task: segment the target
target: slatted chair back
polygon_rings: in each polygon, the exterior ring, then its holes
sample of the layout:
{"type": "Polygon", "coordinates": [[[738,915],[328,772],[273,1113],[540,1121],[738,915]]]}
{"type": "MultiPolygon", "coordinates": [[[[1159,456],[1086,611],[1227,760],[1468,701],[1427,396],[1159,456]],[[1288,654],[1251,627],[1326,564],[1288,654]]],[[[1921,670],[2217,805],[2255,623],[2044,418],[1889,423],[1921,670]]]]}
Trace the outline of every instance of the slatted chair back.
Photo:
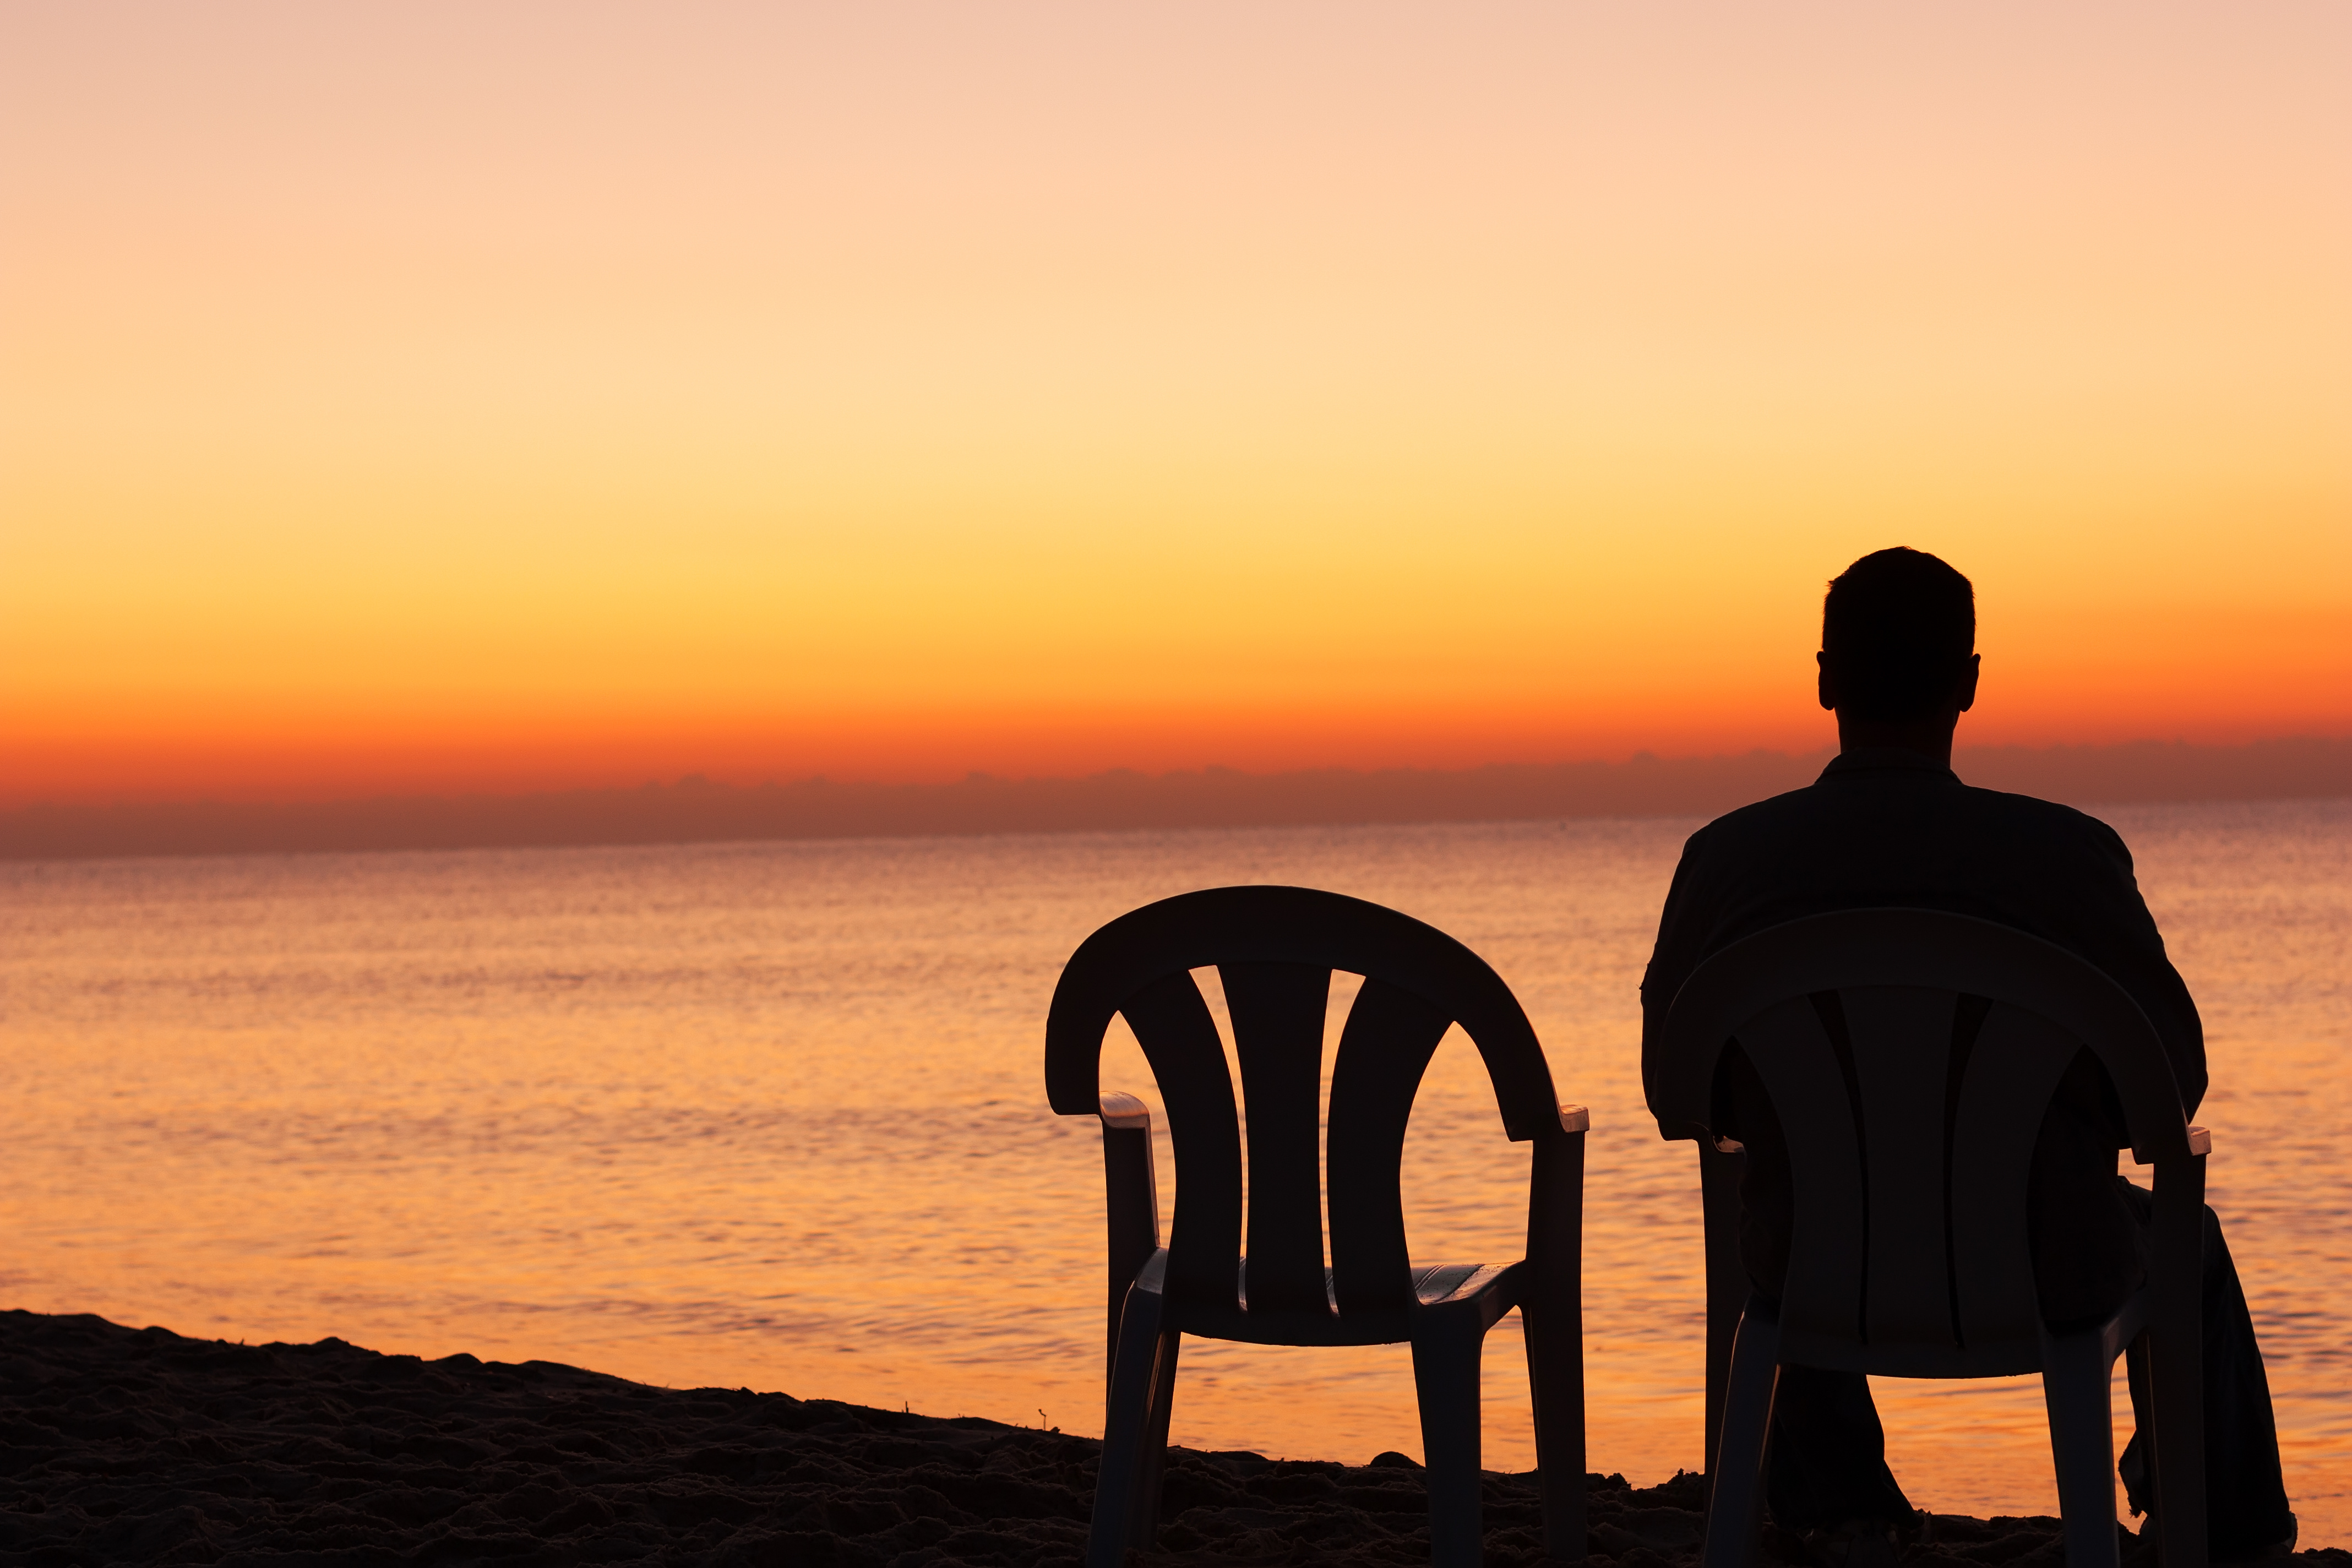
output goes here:
{"type": "Polygon", "coordinates": [[[2042,1328],[2028,1245],[2026,1198],[2031,1153],[2058,1080],[2081,1048],[2094,1052],[2116,1089],[2141,1162],[2188,1156],[2190,1136],[2161,1041],[2137,1004],[2104,973],[2055,945],[1990,921],[1930,910],[1880,910],[1824,914],[1772,928],[1726,949],[1697,969],[1673,1001],[1652,1100],[1666,1136],[1707,1136],[1711,1090],[1721,1050],[1735,1038],[1752,1062],[1780,1118],[1790,1161],[1796,1215],[1780,1315],[1785,1360],[1912,1376],[1976,1376],[2038,1371],[2042,1364],[2042,1328]]]}
{"type": "Polygon", "coordinates": [[[1171,1298],[1267,1313],[1398,1310],[1412,1298],[1399,1183],[1403,1137],[1422,1075],[1449,1025],[1459,1024],[1482,1053],[1508,1137],[1524,1142],[1561,1128],[1549,1072],[1531,1026],[1508,988],[1482,959],[1443,932],[1389,909],[1324,890],[1248,885],[1188,893],[1145,907],[1107,924],[1076,950],[1060,978],[1048,1016],[1045,1068],[1052,1108],[1064,1115],[1097,1111],[1100,1047],[1113,1015],[1124,1015],[1156,1075],[1166,1106],[1178,1176],[1166,1285],[1171,1298]],[[1344,1026],[1333,1071],[1327,1138],[1331,1293],[1327,1296],[1318,1142],[1322,1048],[1332,972],[1365,977],[1344,1026]],[[1225,994],[1248,1113],[1247,1281],[1236,1278],[1243,1245],[1243,1143],[1233,1080],[1213,1017],[1190,971],[1217,968],[1225,994]]]}

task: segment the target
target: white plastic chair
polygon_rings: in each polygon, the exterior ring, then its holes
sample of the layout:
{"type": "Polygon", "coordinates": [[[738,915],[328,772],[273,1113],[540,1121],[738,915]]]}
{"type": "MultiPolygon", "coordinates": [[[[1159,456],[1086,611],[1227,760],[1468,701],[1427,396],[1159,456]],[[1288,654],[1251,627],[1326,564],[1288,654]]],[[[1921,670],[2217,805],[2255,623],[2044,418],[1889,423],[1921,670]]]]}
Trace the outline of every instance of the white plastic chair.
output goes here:
{"type": "Polygon", "coordinates": [[[1450,936],[1391,910],[1319,889],[1250,885],[1186,893],[1129,912],[1096,931],[1073,954],[1055,992],[1047,1026],[1046,1082],[1055,1111],[1099,1115],[1104,1131],[1109,1273],[1106,1428],[1087,1554],[1087,1568],[1115,1568],[1129,1547],[1153,1546],[1181,1336],[1289,1345],[1411,1344],[1423,1426],[1433,1561],[1443,1568],[1473,1568],[1482,1560],[1479,1371],[1484,1334],[1515,1306],[1525,1321],[1548,1559],[1579,1563],[1587,1553],[1580,1261],[1586,1110],[1559,1103],[1541,1047],[1520,1006],[1491,967],[1450,936]],[[1409,1258],[1401,1200],[1401,1157],[1412,1102],[1432,1053],[1457,1023],[1485,1058],[1508,1137],[1534,1142],[1525,1258],[1505,1265],[1415,1266],[1409,1258]],[[1148,1110],[1130,1095],[1099,1090],[1098,1054],[1112,1015],[1124,1015],[1150,1062],[1167,1105],[1179,1177],[1170,1241],[1160,1246],[1148,1110]],[[1248,1257],[1243,1258],[1244,1162],[1233,1082],[1215,1026],[1190,971],[1220,968],[1248,1109],[1248,1257]],[[1319,1178],[1318,1096],[1328,987],[1334,970],[1365,976],[1338,1046],[1319,1178]],[[1330,1267],[1326,1268],[1323,1214],[1328,1195],[1330,1267]]]}
{"type": "Polygon", "coordinates": [[[1653,1103],[1664,1137],[1699,1140],[1705,1184],[1710,1289],[1709,1505],[1704,1568],[1731,1568],[1755,1560],[1770,1414],[1780,1364],[1916,1378],[1991,1377],[2039,1371],[2043,1381],[2068,1563],[2074,1568],[2113,1568],[2118,1560],[2109,1384],[2115,1358],[2141,1333],[2150,1341],[2158,1519],[2166,1568],[2204,1568],[2207,1555],[2202,1442],[2200,1249],[2207,1133],[2188,1124],[2161,1042],[2138,1005],[2105,973],[2059,947],[1996,923],[1940,911],[1898,909],[1828,913],[1774,927],[1725,949],[1699,967],[1673,999],[1653,1076],[1653,1103]],[[2107,1321],[2058,1336],[2042,1323],[2029,1246],[2026,1205],[2030,1157],[2055,1086],[2081,1047],[2104,1065],[2125,1110],[2136,1161],[2156,1167],[2149,1280],[2107,1321]],[[1784,1129],[1792,1169],[1794,1223],[1784,1297],[1777,1305],[1750,1293],[1735,1323],[1727,1310],[1737,1265],[1737,1149],[1707,1126],[1717,1058],[1735,1037],[1755,1067],[1784,1129]],[[1955,1012],[1962,994],[1991,1001],[1970,1047],[1955,1060],[1955,1012]],[[1851,1051],[1834,1044],[1812,998],[1834,993],[1851,1051]]]}

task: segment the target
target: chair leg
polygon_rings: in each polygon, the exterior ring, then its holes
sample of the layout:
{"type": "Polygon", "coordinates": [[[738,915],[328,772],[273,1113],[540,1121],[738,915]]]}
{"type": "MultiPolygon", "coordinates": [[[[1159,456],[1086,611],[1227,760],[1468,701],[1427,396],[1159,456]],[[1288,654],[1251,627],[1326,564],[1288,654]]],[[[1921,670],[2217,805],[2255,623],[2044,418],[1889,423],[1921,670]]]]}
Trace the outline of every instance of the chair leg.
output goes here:
{"type": "Polygon", "coordinates": [[[1147,1470],[1156,1477],[1159,1466],[1145,1461],[1153,1426],[1153,1394],[1160,1384],[1162,1352],[1176,1336],[1160,1332],[1164,1299],[1160,1293],[1130,1288],[1123,1310],[1086,1556],[1087,1568],[1117,1568],[1132,1539],[1139,1512],[1157,1513],[1155,1499],[1148,1508],[1139,1494],[1147,1470]]]}
{"type": "Polygon", "coordinates": [[[1577,1563],[1588,1555],[1587,1514],[1587,1460],[1580,1326],[1578,1317],[1548,1306],[1520,1309],[1527,1345],[1547,1561],[1577,1563]]]}
{"type": "Polygon", "coordinates": [[[1761,1523],[1765,1470],[1772,1410],[1779,1376],[1780,1331],[1776,1315],[1759,1300],[1751,1298],[1738,1325],[1726,1383],[1719,1441],[1708,1470],[1710,1484],[1702,1568],[1744,1568],[1752,1559],[1761,1523]]]}
{"type": "Polygon", "coordinates": [[[1436,1568],[1477,1568],[1482,1560],[1480,1372],[1483,1334],[1475,1318],[1434,1313],[1424,1315],[1415,1328],[1412,1347],[1423,1444],[1431,1523],[1432,1560],[1436,1568]]]}
{"type": "Polygon", "coordinates": [[[2116,1470],[2110,1402],[2111,1361],[2100,1334],[2093,1332],[2044,1340],[2042,1373],[2067,1568],[2118,1568],[2120,1549],[2115,1500],[2116,1470]]]}
{"type": "Polygon", "coordinates": [[[2165,1568],[2206,1568],[2209,1547],[2204,1444],[2202,1258],[2205,1155],[2192,1155],[2181,1161],[2158,1163],[2155,1181],[2149,1334],[2150,1391],[2153,1405],[2154,1512],[2165,1568]]]}
{"type": "Polygon", "coordinates": [[[1137,1489],[1131,1510],[1128,1545],[1149,1550],[1157,1542],[1161,1510],[1164,1474],[1181,1334],[1163,1331],[1156,1341],[1153,1380],[1145,1429],[1137,1461],[1137,1489]]]}
{"type": "Polygon", "coordinates": [[[1734,1340],[1745,1301],[1754,1291],[1738,1254],[1738,1229],[1742,1208],[1738,1187],[1747,1164],[1745,1152],[1737,1143],[1727,1149],[1703,1135],[1696,1142],[1700,1157],[1704,1222],[1706,1309],[1706,1371],[1703,1462],[1707,1468],[1706,1486],[1713,1487],[1713,1459],[1719,1447],[1723,1406],[1734,1340]]]}

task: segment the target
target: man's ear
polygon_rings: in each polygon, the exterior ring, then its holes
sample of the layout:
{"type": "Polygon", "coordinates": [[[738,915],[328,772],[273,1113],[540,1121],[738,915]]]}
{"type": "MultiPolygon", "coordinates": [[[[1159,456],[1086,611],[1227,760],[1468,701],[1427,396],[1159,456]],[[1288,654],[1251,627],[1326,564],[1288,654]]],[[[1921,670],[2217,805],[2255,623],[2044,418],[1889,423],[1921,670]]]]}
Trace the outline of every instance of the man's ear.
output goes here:
{"type": "Polygon", "coordinates": [[[1817,653],[1817,690],[1820,706],[1825,710],[1834,710],[1838,704],[1838,695],[1825,653],[1817,653]]]}
{"type": "Polygon", "coordinates": [[[1966,712],[1971,709],[1976,700],[1980,671],[1980,655],[1972,654],[1969,659],[1965,672],[1957,686],[1957,712],[1966,712]]]}

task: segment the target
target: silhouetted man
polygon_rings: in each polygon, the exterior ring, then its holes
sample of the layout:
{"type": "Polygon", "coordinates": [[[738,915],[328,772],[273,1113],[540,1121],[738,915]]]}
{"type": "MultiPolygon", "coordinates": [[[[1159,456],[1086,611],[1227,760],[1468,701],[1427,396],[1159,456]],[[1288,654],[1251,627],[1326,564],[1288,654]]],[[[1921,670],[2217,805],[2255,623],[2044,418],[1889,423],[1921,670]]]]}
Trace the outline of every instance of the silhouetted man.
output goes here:
{"type": "MultiPolygon", "coordinates": [[[[1819,700],[1836,713],[1842,752],[1812,785],[1735,811],[1692,836],[1677,868],[1643,988],[1645,1080],[1653,1045],[1677,989],[1704,959],[1769,926],[1829,910],[1874,907],[1929,907],[1993,920],[2066,947],[2116,979],[2141,1005],[2161,1038],[2190,1115],[2208,1081],[2200,1017],[2137,889],[2127,848],[2108,826],[2061,805],[1963,785],[1949,768],[1956,722],[1975,702],[1979,675],[1972,585],[1936,556],[1899,547],[1864,556],[1831,584],[1824,606],[1819,700]]],[[[2029,1219],[2040,1307],[2053,1327],[2105,1318],[2143,1281],[2150,1194],[2118,1175],[2117,1149],[2129,1144],[2119,1103],[2095,1056],[2083,1050],[2062,1079],[2041,1131],[2030,1169],[2029,1219]]],[[[1884,1435],[1863,1375],[1790,1366],[1776,1395],[1767,1497],[1775,1521],[1828,1551],[1909,1524],[1915,1513],[1884,1462],[1884,1435]]],[[[2266,1381],[2235,1270],[2210,1208],[2205,1226],[2205,1408],[2210,1551],[2216,1559],[2243,1558],[2292,1544],[2296,1531],[2284,1492],[2266,1381]]],[[[1785,1284],[1793,1215],[1786,1144],[1759,1076],[1737,1047],[1726,1052],[1715,1090],[1715,1128],[1748,1147],[1739,1239],[1742,1262],[1757,1289],[1777,1300],[1785,1284]]],[[[2136,1435],[2121,1465],[2135,1512],[2147,1506],[2143,1442],[2136,1435]]],[[[2135,1406],[2144,1385],[2135,1355],[2135,1406]]]]}

